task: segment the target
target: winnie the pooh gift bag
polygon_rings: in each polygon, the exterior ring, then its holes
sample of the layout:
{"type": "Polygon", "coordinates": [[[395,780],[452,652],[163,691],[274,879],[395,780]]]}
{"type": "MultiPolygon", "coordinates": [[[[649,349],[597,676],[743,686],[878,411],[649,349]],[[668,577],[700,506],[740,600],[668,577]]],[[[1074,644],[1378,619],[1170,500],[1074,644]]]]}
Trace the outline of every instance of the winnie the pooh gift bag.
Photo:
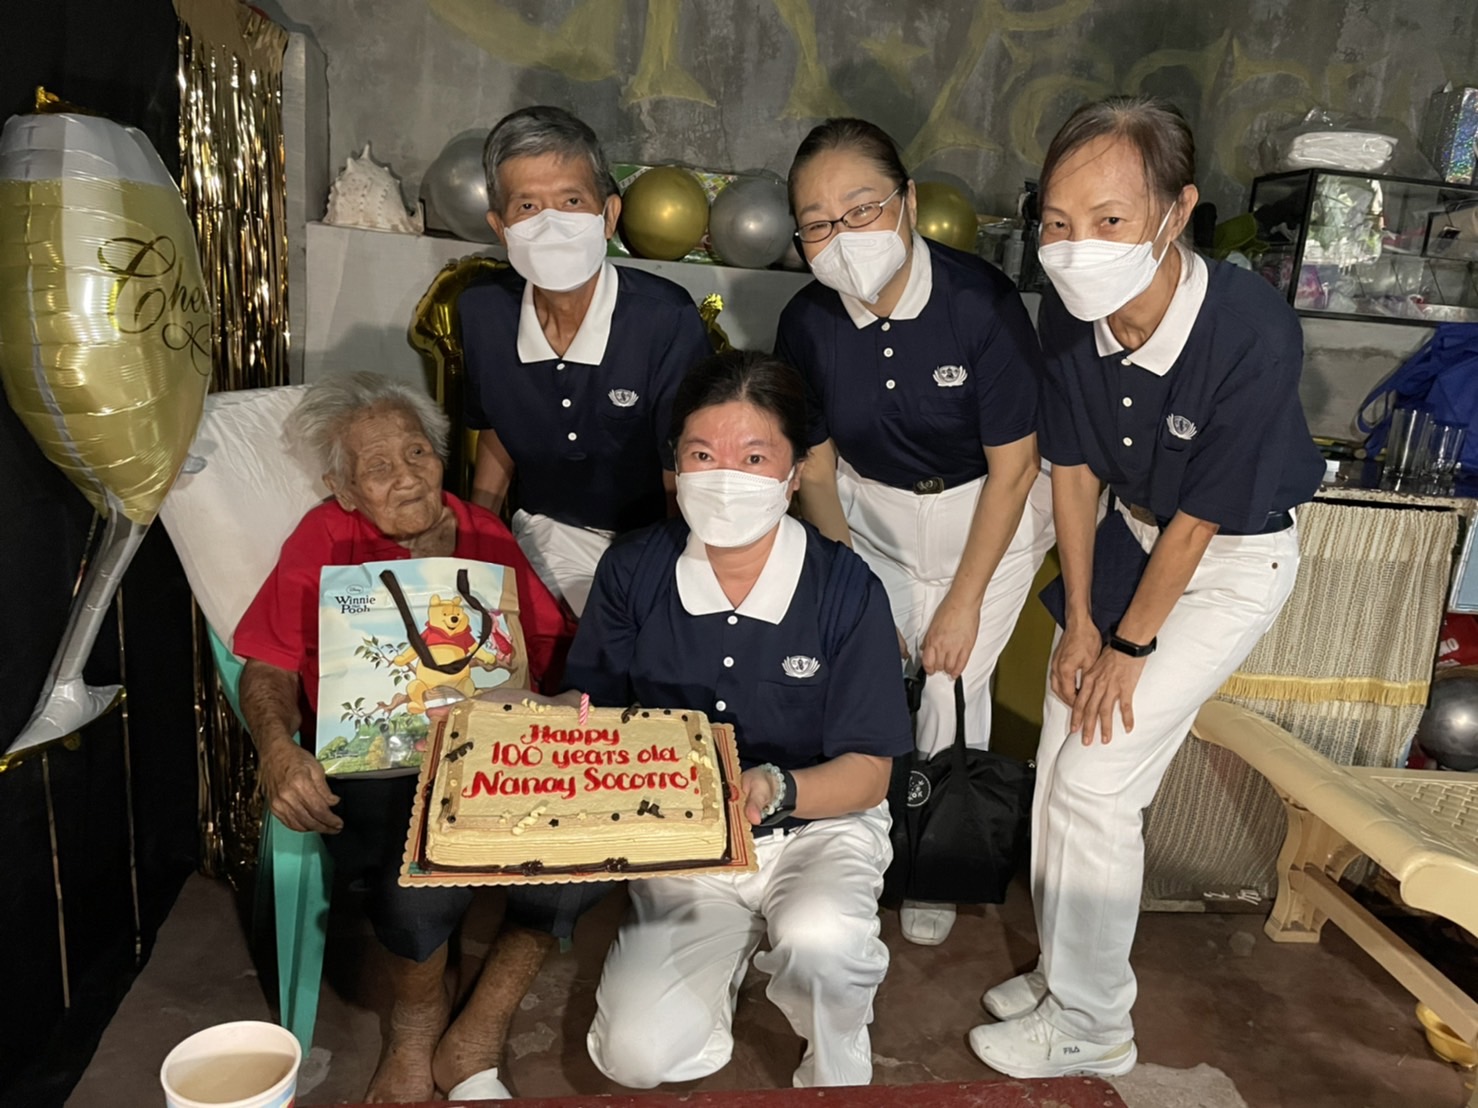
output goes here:
{"type": "Polygon", "coordinates": [[[507,567],[455,558],[428,558],[325,567],[320,577],[319,629],[320,669],[316,754],[328,774],[392,774],[417,768],[431,726],[426,711],[501,685],[519,689],[528,687],[527,657],[519,619],[516,574],[507,567]]]}

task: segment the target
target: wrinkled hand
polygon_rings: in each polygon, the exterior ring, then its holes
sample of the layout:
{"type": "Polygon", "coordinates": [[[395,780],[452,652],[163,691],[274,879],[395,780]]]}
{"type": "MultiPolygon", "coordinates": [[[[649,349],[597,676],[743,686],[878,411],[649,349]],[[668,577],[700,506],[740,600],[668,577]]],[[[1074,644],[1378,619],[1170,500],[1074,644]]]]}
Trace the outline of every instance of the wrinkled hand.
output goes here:
{"type": "Polygon", "coordinates": [[[767,771],[756,767],[743,772],[739,784],[741,805],[749,822],[757,827],[764,818],[763,811],[775,798],[775,782],[773,776],[767,771]]]}
{"type": "Polygon", "coordinates": [[[1069,706],[1075,705],[1081,679],[1096,663],[1102,650],[1102,636],[1089,620],[1081,624],[1070,624],[1060,639],[1050,664],[1050,683],[1053,693],[1069,706]]]}
{"type": "Polygon", "coordinates": [[[909,661],[911,657],[907,642],[901,630],[895,626],[895,632],[900,653],[901,658],[905,663],[909,661]]]}
{"type": "Polygon", "coordinates": [[[953,679],[958,679],[966,666],[977,640],[980,620],[979,605],[958,604],[947,596],[935,613],[921,645],[921,662],[925,674],[946,673],[953,679]]]}
{"type": "Polygon", "coordinates": [[[344,821],[331,810],[340,800],[329,787],[323,767],[311,753],[291,741],[278,741],[259,760],[258,780],[269,809],[287,828],[295,831],[334,834],[342,829],[344,821]]]}
{"type": "Polygon", "coordinates": [[[1105,745],[1111,740],[1114,710],[1117,705],[1125,734],[1133,731],[1134,725],[1132,697],[1145,664],[1146,658],[1134,658],[1104,646],[1095,663],[1084,675],[1073,709],[1069,734],[1081,732],[1083,745],[1091,745],[1096,734],[1100,736],[1105,745]]]}

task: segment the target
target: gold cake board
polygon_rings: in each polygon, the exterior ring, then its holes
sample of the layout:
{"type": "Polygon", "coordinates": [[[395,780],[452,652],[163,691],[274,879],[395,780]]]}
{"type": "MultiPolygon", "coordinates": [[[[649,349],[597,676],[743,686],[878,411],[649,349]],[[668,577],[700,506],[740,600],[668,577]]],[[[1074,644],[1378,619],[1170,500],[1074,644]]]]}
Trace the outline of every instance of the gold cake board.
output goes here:
{"type": "Polygon", "coordinates": [[[666,877],[686,877],[754,872],[757,868],[752,830],[740,806],[738,785],[740,770],[732,727],[724,724],[710,724],[719,759],[728,837],[728,861],[720,864],[632,870],[542,874],[484,871],[462,867],[450,869],[427,862],[425,854],[432,792],[441,759],[444,735],[450,719],[443,716],[434,729],[422,762],[399,880],[403,887],[480,886],[500,886],[607,881],[627,881],[666,877]]]}

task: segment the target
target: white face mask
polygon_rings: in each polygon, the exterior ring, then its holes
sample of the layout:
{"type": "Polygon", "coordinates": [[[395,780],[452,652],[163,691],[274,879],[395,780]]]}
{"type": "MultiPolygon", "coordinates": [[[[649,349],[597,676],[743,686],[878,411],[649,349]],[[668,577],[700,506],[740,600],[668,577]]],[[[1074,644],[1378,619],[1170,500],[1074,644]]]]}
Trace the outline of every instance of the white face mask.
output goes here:
{"type": "Polygon", "coordinates": [[[598,272],[606,254],[605,220],[603,215],[544,209],[531,218],[505,226],[503,236],[510,263],[515,270],[535,287],[553,292],[567,291],[580,287],[598,272]]]}
{"type": "Polygon", "coordinates": [[[695,535],[708,546],[723,548],[744,547],[760,539],[778,523],[788,508],[790,482],[794,469],[783,480],[724,468],[676,474],[676,496],[681,513],[695,535]]]}
{"type": "Polygon", "coordinates": [[[1048,276],[1067,310],[1075,317],[1085,321],[1102,319],[1117,311],[1148,288],[1169,249],[1169,244],[1157,260],[1154,255],[1154,244],[1164,230],[1173,211],[1173,205],[1150,241],[1139,243],[1124,243],[1093,239],[1055,242],[1039,249],[1038,256],[1042,269],[1048,276]]]}
{"type": "Polygon", "coordinates": [[[869,304],[875,303],[884,287],[908,260],[908,252],[903,239],[900,217],[898,226],[891,232],[863,231],[839,231],[826,246],[810,263],[813,274],[825,286],[869,304]]]}

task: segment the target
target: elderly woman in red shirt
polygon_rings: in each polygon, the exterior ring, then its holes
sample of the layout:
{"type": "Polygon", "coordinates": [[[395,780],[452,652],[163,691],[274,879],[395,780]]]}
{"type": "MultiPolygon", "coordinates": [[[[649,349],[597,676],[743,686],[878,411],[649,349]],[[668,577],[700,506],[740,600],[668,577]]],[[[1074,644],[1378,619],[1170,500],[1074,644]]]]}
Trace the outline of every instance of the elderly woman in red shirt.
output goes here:
{"type": "Polygon", "coordinates": [[[260,784],[269,808],[288,828],[325,834],[339,881],[369,878],[367,910],[378,939],[388,952],[394,1001],[386,1050],[366,1096],[371,1101],[417,1101],[481,1075],[476,1094],[487,1096],[511,1016],[556,939],[569,937],[578,914],[606,889],[576,884],[533,887],[510,895],[503,929],[462,1012],[452,1026],[444,983],[448,939],[472,901],[471,888],[404,889],[396,883],[416,779],[412,776],[373,779],[327,778],[320,762],[292,736],[312,733],[318,688],[318,586],[323,566],[450,555],[500,564],[514,571],[533,688],[556,690],[573,627],[567,612],[540,581],[505,525],[493,514],[441,490],[448,429],[447,416],[419,391],[372,373],[357,373],[322,380],[311,388],[284,428],[288,443],[314,453],[333,496],[308,512],[282,548],[278,563],[237,628],[233,649],[247,660],[241,683],[241,706],[258,751],[260,784]]]}

